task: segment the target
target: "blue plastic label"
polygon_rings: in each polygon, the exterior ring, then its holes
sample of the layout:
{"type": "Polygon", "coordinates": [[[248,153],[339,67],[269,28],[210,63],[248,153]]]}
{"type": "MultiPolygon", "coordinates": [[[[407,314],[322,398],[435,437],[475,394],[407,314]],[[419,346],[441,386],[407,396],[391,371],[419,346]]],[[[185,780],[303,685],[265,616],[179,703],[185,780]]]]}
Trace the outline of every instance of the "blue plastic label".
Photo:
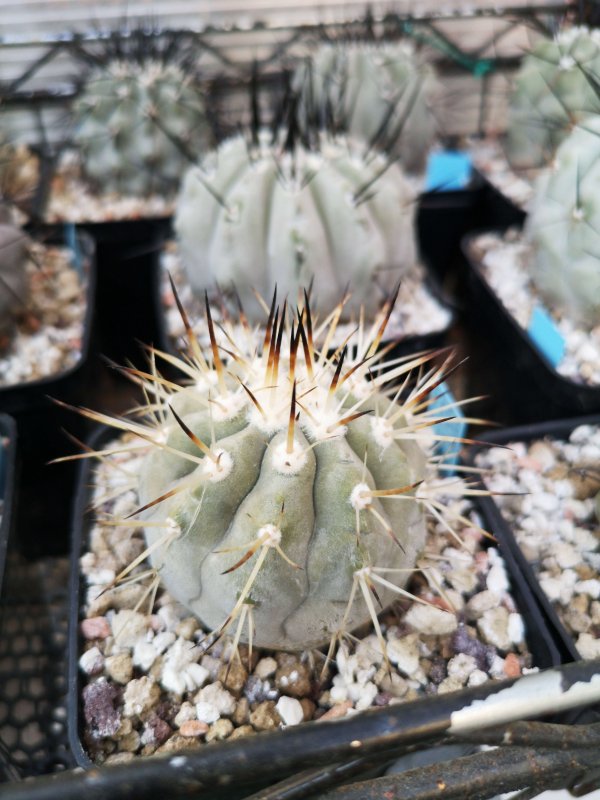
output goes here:
{"type": "Polygon", "coordinates": [[[448,191],[466,188],[470,181],[472,172],[472,160],[470,154],[457,151],[432,152],[428,158],[425,181],[425,191],[448,191]]]}
{"type": "Polygon", "coordinates": [[[536,304],[534,307],[527,332],[532,342],[535,346],[547,359],[553,367],[556,367],[564,357],[566,345],[563,337],[549,313],[543,306],[536,304]]]}
{"type": "Polygon", "coordinates": [[[80,248],[75,225],[72,223],[64,223],[64,238],[66,246],[70,248],[72,264],[80,275],[83,273],[83,260],[80,248]]]}
{"type": "MultiPolygon", "coordinates": [[[[436,424],[432,429],[436,435],[464,438],[467,430],[467,424],[464,420],[464,415],[461,407],[455,405],[456,401],[447,383],[443,382],[432,391],[431,396],[434,398],[427,409],[434,412],[440,408],[439,416],[444,418],[452,416],[457,418],[436,424]]],[[[462,442],[438,441],[435,445],[435,454],[444,456],[443,464],[457,464],[458,456],[462,446],[462,442]]],[[[453,475],[452,470],[444,470],[444,475],[453,475]]]]}

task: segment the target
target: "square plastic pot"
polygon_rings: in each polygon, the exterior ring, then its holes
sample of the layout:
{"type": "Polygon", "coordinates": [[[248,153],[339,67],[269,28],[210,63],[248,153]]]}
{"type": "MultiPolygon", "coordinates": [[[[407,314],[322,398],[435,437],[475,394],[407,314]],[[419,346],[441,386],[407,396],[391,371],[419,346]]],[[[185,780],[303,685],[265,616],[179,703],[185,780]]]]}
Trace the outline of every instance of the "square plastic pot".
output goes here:
{"type": "MultiPolygon", "coordinates": [[[[357,714],[333,724],[307,723],[284,731],[265,733],[231,742],[217,743],[186,753],[182,756],[138,758],[130,765],[142,782],[154,775],[161,764],[184,757],[189,771],[204,775],[209,785],[213,785],[219,774],[227,771],[226,763],[239,782],[249,784],[272,781],[296,771],[348,758],[344,749],[351,741],[361,741],[380,736],[382,757],[386,757],[386,731],[399,725],[415,726],[411,741],[417,742],[424,729],[431,732],[437,718],[445,713],[446,703],[460,703],[460,697],[471,696],[473,692],[491,692],[494,685],[491,681],[483,686],[457,693],[426,698],[357,714]]],[[[87,546],[92,520],[90,508],[93,461],[86,458],[80,465],[77,494],[73,515],[70,590],[68,709],[70,746],[78,765],[89,770],[93,765],[82,741],[83,721],[80,701],[83,685],[78,663],[81,652],[80,611],[85,601],[86,586],[80,572],[80,559],[87,546]]],[[[511,553],[503,553],[511,583],[511,591],[525,622],[527,644],[537,666],[544,668],[560,665],[561,657],[520,572],[515,571],[511,553]]],[[[93,449],[100,448],[116,435],[113,429],[102,427],[97,429],[88,444],[93,449]]],[[[233,784],[224,796],[234,798],[237,785],[233,784]]],[[[215,788],[214,798],[221,796],[215,788]]]]}

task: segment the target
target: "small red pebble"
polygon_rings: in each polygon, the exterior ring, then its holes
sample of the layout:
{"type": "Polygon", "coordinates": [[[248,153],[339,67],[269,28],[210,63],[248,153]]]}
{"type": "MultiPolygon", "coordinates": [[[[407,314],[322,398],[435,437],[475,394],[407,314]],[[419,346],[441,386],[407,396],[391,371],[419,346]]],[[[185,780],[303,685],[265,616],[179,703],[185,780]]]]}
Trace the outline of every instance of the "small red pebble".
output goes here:
{"type": "Polygon", "coordinates": [[[480,551],[474,554],[474,559],[475,563],[477,572],[487,572],[489,559],[486,551],[480,551]]]}
{"type": "Polygon", "coordinates": [[[189,720],[182,723],[179,729],[180,734],[185,737],[197,737],[206,734],[209,729],[209,725],[206,723],[199,720],[189,720]]]}
{"type": "Polygon", "coordinates": [[[542,465],[536,458],[529,456],[524,456],[518,460],[518,466],[522,468],[529,469],[533,471],[538,473],[542,472],[542,465]]]}
{"type": "Polygon", "coordinates": [[[110,627],[108,622],[105,617],[101,616],[86,619],[82,621],[80,627],[82,635],[88,640],[99,639],[106,639],[110,634],[110,627]]]}
{"type": "Polygon", "coordinates": [[[347,700],[335,705],[319,718],[319,721],[337,719],[345,716],[352,707],[352,702],[349,700],[347,700]]]}
{"type": "Polygon", "coordinates": [[[521,676],[521,668],[519,660],[517,655],[513,653],[509,653],[505,658],[504,663],[504,672],[506,676],[510,678],[517,677],[521,676]]]}

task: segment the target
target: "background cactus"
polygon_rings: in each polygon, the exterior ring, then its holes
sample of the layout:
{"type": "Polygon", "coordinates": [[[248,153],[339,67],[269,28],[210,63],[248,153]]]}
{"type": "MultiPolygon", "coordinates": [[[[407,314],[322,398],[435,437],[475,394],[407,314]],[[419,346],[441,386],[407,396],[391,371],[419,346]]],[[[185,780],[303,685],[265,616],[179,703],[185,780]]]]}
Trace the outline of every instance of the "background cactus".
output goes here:
{"type": "Polygon", "coordinates": [[[555,304],[575,320],[593,327],[600,323],[600,199],[597,188],[600,180],[600,117],[588,119],[574,130],[558,149],[552,168],[545,171],[538,179],[533,203],[526,227],[526,233],[533,246],[531,272],[535,285],[550,304],[555,304]]]}
{"type": "Polygon", "coordinates": [[[321,44],[314,54],[299,67],[294,78],[294,84],[302,96],[301,113],[310,118],[317,114],[323,118],[331,114],[337,129],[346,131],[351,137],[386,150],[391,157],[400,159],[402,166],[409,172],[420,172],[424,169],[427,156],[436,134],[436,125],[432,110],[436,88],[436,81],[432,67],[419,59],[410,42],[344,42],[321,44]]]}
{"type": "Polygon", "coordinates": [[[0,205],[0,335],[4,335],[9,332],[16,315],[25,305],[28,293],[28,283],[26,271],[28,260],[28,239],[20,228],[11,222],[10,212],[4,207],[0,205]]]}
{"type": "Polygon", "coordinates": [[[598,92],[600,77],[600,31],[575,27],[560,32],[554,40],[540,40],[524,59],[516,80],[515,88],[510,101],[510,115],[506,141],[506,153],[512,165],[517,168],[541,167],[552,158],[558,146],[568,134],[574,125],[588,115],[600,112],[600,99],[598,92]]]}
{"type": "Polygon", "coordinates": [[[73,108],[75,126],[74,141],[81,150],[85,172],[90,181],[103,192],[119,192],[136,196],[156,192],[167,193],[175,190],[186,167],[211,142],[211,131],[207,120],[203,90],[195,80],[191,66],[184,58],[175,60],[172,54],[178,50],[170,40],[159,44],[153,36],[140,31],[130,37],[130,47],[123,51],[121,45],[94,59],[95,66],[73,108]]]}
{"type": "Polygon", "coordinates": [[[294,301],[299,287],[308,285],[314,277],[314,297],[320,308],[333,308],[349,284],[353,293],[344,313],[356,312],[362,304],[371,317],[403,272],[414,265],[416,258],[414,225],[415,195],[399,166],[380,154],[363,155],[364,147],[343,138],[329,139],[322,137],[319,149],[308,149],[297,142],[286,149],[263,132],[250,145],[241,135],[226,141],[198,167],[187,172],[178,200],[175,223],[181,254],[191,286],[198,293],[218,282],[222,287],[234,283],[250,316],[261,319],[263,312],[252,290],[270,297],[275,286],[294,301]]]}

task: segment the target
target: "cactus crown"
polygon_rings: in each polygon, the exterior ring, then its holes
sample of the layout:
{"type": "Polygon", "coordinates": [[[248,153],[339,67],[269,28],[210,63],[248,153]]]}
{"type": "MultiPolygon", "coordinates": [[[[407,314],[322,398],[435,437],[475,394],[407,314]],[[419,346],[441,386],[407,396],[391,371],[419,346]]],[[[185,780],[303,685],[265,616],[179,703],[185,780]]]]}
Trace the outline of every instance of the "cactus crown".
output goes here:
{"type": "Polygon", "coordinates": [[[351,138],[367,143],[369,147],[381,150],[396,158],[408,172],[420,172],[424,169],[427,153],[435,137],[436,127],[431,107],[436,89],[436,84],[433,69],[419,59],[411,43],[405,41],[389,42],[373,41],[324,42],[297,70],[293,80],[294,88],[300,93],[299,116],[301,128],[314,123],[331,126],[334,130],[346,132],[351,138]]]}
{"type": "Polygon", "coordinates": [[[234,284],[251,319],[260,321],[263,311],[254,296],[254,290],[265,296],[271,295],[275,284],[291,298],[314,278],[319,310],[332,307],[350,282],[354,293],[343,310],[346,315],[357,313],[362,305],[372,319],[384,295],[392,290],[400,275],[413,267],[417,259],[414,229],[415,193],[398,165],[379,152],[365,153],[365,144],[311,129],[310,135],[291,124],[275,133],[254,128],[248,141],[241,135],[226,141],[198,166],[187,171],[178,200],[175,223],[181,255],[192,288],[200,293],[218,281],[223,288],[234,284]]]}
{"type": "MultiPolygon", "coordinates": [[[[133,434],[139,441],[111,448],[113,454],[123,448],[141,453],[135,474],[123,489],[136,488],[141,506],[126,519],[107,523],[144,530],[153,568],[134,574],[139,558],[115,580],[146,580],[151,595],[161,579],[174,597],[189,607],[213,633],[206,644],[235,629],[235,640],[288,649],[301,649],[322,645],[371,618],[380,634],[374,600],[383,607],[405,592],[403,588],[424,546],[424,515],[427,510],[440,517],[432,466],[443,465],[443,457],[429,459],[422,446],[422,435],[445,439],[430,433],[440,414],[429,409],[429,395],[443,379],[448,363],[431,367],[431,353],[384,361],[386,349],[378,349],[395,299],[391,296],[368,334],[361,325],[356,337],[348,336],[334,349],[333,343],[341,312],[340,305],[320,324],[313,320],[307,301],[292,315],[272,302],[265,330],[250,330],[241,310],[239,326],[226,318],[216,325],[207,302],[207,342],[198,341],[181,306],[190,346],[183,360],[151,350],[151,370],[124,370],[143,387],[148,400],[145,421],[115,418],[85,410],[87,416],[133,434]],[[157,356],[179,366],[189,381],[184,387],[160,377],[154,362],[157,356]]],[[[103,452],[83,454],[104,458],[103,452]]]]}
{"type": "Polygon", "coordinates": [[[574,27],[560,32],[553,40],[540,40],[524,59],[516,79],[515,88],[510,101],[510,115],[506,141],[506,153],[512,165],[517,168],[542,167],[552,159],[557,148],[574,126],[587,116],[600,113],[600,32],[582,27],[574,27]]]}
{"type": "Polygon", "coordinates": [[[534,248],[531,263],[532,277],[537,287],[550,304],[555,304],[574,320],[592,327],[600,323],[600,205],[597,188],[600,177],[600,116],[587,118],[565,139],[558,149],[552,166],[539,177],[536,184],[536,192],[526,228],[527,235],[534,248]]]}
{"type": "Polygon", "coordinates": [[[73,107],[76,128],[73,136],[82,153],[85,173],[93,184],[105,191],[116,191],[134,195],[143,195],[157,191],[169,193],[175,190],[186,167],[213,140],[205,106],[205,93],[196,77],[197,49],[192,42],[186,47],[182,35],[177,33],[160,37],[153,31],[138,29],[126,37],[109,36],[101,53],[83,53],[93,69],[73,107]]]}

